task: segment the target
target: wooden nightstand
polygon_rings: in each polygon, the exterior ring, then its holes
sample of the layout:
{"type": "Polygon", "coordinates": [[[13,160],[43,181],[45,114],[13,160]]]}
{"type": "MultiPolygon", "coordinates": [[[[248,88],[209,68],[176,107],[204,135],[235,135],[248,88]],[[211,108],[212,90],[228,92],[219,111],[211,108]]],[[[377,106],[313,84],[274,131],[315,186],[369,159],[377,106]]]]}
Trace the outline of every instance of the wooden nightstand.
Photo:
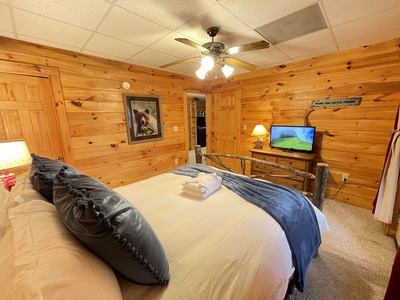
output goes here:
{"type": "MultiPolygon", "coordinates": [[[[276,149],[250,149],[251,157],[261,160],[272,162],[291,167],[312,173],[313,162],[316,155],[315,153],[291,152],[286,152],[276,149]]],[[[301,191],[310,191],[310,184],[309,180],[301,177],[287,178],[271,177],[265,177],[265,179],[275,183],[282,184],[301,191]]],[[[258,164],[251,162],[251,175],[260,175],[264,173],[269,173],[277,175],[289,174],[283,170],[268,166],[258,164]]]]}

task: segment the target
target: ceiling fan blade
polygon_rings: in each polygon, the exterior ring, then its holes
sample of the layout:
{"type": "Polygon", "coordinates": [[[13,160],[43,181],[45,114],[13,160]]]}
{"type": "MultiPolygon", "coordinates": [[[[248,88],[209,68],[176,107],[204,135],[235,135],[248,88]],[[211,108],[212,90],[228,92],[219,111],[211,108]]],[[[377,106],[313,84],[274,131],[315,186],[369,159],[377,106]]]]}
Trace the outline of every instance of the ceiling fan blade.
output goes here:
{"type": "Polygon", "coordinates": [[[249,51],[256,50],[264,49],[269,48],[269,43],[265,41],[261,40],[261,41],[254,42],[242,45],[229,48],[225,50],[227,53],[232,54],[249,51]]]}
{"type": "Polygon", "coordinates": [[[192,47],[197,49],[201,51],[208,51],[210,50],[197,43],[188,39],[184,38],[176,38],[175,40],[184,44],[192,47]]]}
{"type": "Polygon", "coordinates": [[[159,67],[160,68],[165,68],[175,65],[182,63],[184,63],[192,61],[199,59],[201,58],[199,57],[190,57],[192,58],[188,58],[180,60],[166,64],[159,67]]]}
{"type": "Polygon", "coordinates": [[[257,66],[239,59],[231,57],[227,57],[223,59],[227,64],[239,67],[245,69],[249,71],[253,71],[259,68],[257,66]]]}

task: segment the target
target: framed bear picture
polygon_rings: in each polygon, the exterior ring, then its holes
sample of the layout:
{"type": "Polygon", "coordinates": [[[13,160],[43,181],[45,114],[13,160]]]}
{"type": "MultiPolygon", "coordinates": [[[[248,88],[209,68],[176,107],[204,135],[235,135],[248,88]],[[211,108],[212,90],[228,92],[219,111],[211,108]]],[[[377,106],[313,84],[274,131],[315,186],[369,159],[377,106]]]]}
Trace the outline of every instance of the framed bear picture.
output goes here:
{"type": "Polygon", "coordinates": [[[126,117],[127,132],[129,141],[129,144],[158,140],[163,138],[163,134],[161,114],[161,101],[159,96],[149,95],[145,95],[123,94],[126,117]]]}

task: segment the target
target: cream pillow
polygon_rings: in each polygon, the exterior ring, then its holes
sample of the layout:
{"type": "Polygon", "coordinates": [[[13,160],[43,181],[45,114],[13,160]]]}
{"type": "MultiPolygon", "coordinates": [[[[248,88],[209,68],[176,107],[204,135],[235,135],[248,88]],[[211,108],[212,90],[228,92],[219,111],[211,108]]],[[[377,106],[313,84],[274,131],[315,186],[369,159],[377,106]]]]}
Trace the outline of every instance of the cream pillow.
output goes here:
{"type": "Polygon", "coordinates": [[[0,181],[0,243],[5,233],[7,221],[7,209],[8,203],[9,193],[4,187],[0,181]]]}
{"type": "Polygon", "coordinates": [[[122,298],[117,279],[112,269],[105,263],[91,252],[76,239],[64,225],[59,218],[54,206],[47,202],[40,200],[33,200],[10,209],[8,215],[9,220],[6,233],[0,247],[0,288],[3,299],[17,299],[80,300],[94,299],[99,300],[118,300],[122,298]]]}

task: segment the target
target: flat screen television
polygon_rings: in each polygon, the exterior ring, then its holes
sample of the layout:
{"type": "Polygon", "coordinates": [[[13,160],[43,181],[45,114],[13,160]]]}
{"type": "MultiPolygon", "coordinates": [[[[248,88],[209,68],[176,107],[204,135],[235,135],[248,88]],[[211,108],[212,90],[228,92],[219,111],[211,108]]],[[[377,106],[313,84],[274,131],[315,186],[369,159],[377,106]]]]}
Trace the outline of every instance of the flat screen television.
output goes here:
{"type": "Polygon", "coordinates": [[[316,127],[312,126],[295,126],[275,125],[271,125],[270,130],[270,148],[276,148],[281,149],[284,151],[292,152],[293,151],[312,152],[314,148],[314,143],[315,137],[316,127]]]}

